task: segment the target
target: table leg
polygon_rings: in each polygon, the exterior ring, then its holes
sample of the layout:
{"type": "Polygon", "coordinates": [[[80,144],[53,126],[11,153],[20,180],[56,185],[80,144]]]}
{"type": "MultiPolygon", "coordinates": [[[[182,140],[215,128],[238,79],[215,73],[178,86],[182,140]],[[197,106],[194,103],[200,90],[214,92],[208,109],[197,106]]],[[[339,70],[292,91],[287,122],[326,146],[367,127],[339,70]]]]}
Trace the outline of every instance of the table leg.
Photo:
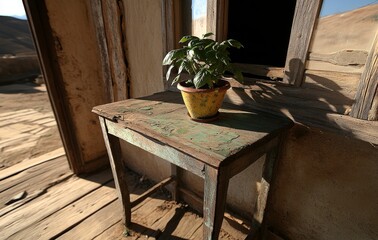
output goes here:
{"type": "Polygon", "coordinates": [[[111,167],[118,195],[118,197],[122,204],[123,212],[123,220],[126,227],[130,227],[131,221],[131,214],[130,197],[127,185],[127,181],[125,171],[125,167],[124,163],[122,159],[122,155],[119,140],[118,138],[112,135],[108,134],[108,133],[104,117],[99,117],[100,122],[106,147],[108,154],[111,167]]]}
{"type": "Polygon", "coordinates": [[[204,240],[211,240],[218,239],[224,215],[226,200],[227,192],[229,181],[228,177],[225,172],[208,166],[205,167],[204,190],[204,199],[203,214],[204,222],[203,231],[204,240]]]}
{"type": "Polygon", "coordinates": [[[175,165],[176,164],[171,164],[171,176],[175,176],[175,180],[172,184],[172,200],[178,202],[179,202],[179,191],[180,177],[180,168],[175,165]]]}

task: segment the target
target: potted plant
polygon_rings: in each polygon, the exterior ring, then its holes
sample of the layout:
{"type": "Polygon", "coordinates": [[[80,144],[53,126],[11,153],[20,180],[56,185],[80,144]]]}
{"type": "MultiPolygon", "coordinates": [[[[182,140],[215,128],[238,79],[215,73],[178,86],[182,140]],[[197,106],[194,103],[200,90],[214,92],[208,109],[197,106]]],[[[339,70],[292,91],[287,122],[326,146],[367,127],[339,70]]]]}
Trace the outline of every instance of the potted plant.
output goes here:
{"type": "Polygon", "coordinates": [[[222,78],[229,75],[239,82],[243,82],[243,76],[240,70],[235,67],[231,62],[228,49],[232,47],[239,48],[243,47],[239,41],[231,39],[219,42],[209,38],[213,33],[207,33],[201,38],[194,36],[185,36],[178,42],[185,45],[181,48],[172,50],[165,55],[162,65],[169,65],[166,76],[167,81],[170,79],[171,73],[174,68],[177,70],[177,76],[173,79],[172,84],[178,83],[177,87],[181,92],[185,104],[191,119],[205,122],[217,119],[219,113],[218,111],[222,104],[226,92],[230,87],[230,83],[222,78]]]}

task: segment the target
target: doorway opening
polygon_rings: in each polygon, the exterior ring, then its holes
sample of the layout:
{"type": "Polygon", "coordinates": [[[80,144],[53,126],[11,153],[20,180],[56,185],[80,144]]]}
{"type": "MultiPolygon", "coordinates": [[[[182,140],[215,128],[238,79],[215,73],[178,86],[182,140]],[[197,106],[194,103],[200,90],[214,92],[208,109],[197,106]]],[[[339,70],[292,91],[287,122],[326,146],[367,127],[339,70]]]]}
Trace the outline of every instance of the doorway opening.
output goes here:
{"type": "Polygon", "coordinates": [[[24,10],[22,1],[19,1],[19,6],[12,6],[12,4],[5,4],[1,6],[0,21],[0,64],[2,67],[0,74],[0,170],[2,170],[22,162],[37,158],[52,152],[57,151],[64,153],[63,146],[44,80],[40,67],[36,50],[29,27],[27,18],[24,10]]]}

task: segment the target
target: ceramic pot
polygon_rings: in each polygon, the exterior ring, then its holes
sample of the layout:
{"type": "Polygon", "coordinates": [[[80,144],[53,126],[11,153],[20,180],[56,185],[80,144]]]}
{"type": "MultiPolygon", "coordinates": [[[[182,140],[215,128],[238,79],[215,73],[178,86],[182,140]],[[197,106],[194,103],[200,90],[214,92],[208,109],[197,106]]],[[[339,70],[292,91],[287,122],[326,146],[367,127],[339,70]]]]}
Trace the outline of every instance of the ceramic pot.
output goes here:
{"type": "Polygon", "coordinates": [[[212,89],[196,89],[192,87],[184,85],[186,83],[181,82],[176,86],[181,92],[183,99],[189,115],[192,120],[203,122],[207,122],[216,120],[218,118],[219,114],[218,110],[222,105],[226,92],[230,87],[230,82],[223,80],[219,80],[218,85],[212,89]]]}

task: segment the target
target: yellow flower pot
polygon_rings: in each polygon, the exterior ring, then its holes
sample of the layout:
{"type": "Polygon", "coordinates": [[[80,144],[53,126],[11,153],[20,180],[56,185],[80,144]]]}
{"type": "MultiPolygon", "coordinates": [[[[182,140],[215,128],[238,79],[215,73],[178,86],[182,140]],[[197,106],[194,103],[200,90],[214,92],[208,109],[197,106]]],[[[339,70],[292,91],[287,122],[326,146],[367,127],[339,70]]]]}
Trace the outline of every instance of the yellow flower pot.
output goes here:
{"type": "Polygon", "coordinates": [[[218,84],[219,86],[212,89],[196,89],[192,87],[185,86],[185,83],[180,83],[176,86],[181,92],[185,105],[192,120],[203,122],[207,122],[211,121],[216,120],[219,115],[218,111],[222,104],[225,96],[226,91],[230,88],[230,83],[223,80],[219,80],[218,84]]]}

